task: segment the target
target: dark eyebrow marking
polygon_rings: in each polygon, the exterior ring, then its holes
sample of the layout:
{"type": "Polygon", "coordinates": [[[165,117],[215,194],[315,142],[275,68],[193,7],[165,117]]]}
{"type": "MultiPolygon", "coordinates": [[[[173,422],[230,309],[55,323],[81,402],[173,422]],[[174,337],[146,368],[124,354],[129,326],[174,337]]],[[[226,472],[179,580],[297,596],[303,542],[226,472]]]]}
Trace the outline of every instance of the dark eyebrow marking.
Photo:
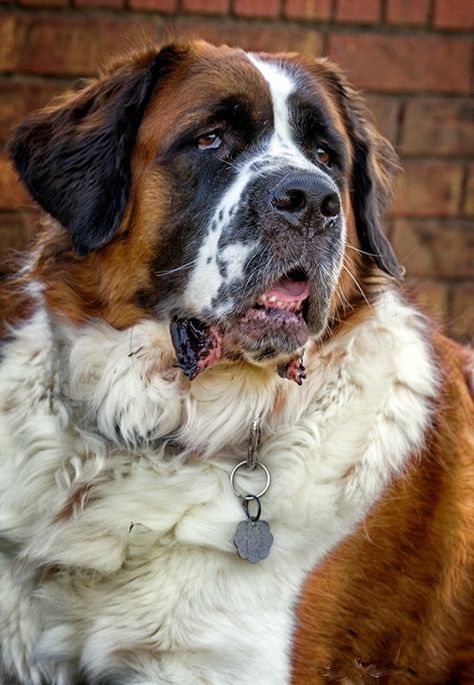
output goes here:
{"type": "Polygon", "coordinates": [[[330,133],[333,128],[330,118],[322,108],[314,103],[296,93],[289,95],[289,106],[292,117],[297,123],[309,125],[313,128],[315,132],[330,133]]]}
{"type": "Polygon", "coordinates": [[[289,104],[291,116],[291,125],[295,135],[300,139],[302,143],[308,145],[314,143],[320,142],[329,146],[335,158],[336,162],[342,165],[348,161],[345,149],[344,140],[342,136],[335,128],[328,113],[324,109],[324,107],[297,93],[293,93],[289,99],[289,104]]]}
{"type": "Polygon", "coordinates": [[[256,132],[257,122],[253,111],[255,107],[244,94],[233,94],[213,102],[208,102],[200,109],[195,109],[192,113],[192,123],[179,130],[170,144],[160,154],[160,158],[173,154],[184,147],[192,144],[202,134],[220,126],[229,126],[237,132],[256,132]]]}

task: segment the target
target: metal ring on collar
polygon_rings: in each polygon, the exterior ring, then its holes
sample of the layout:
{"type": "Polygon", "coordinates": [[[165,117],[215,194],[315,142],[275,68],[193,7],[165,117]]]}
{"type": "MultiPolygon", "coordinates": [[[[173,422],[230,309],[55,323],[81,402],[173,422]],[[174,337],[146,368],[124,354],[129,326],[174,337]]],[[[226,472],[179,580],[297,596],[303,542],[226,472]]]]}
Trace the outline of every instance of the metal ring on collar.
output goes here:
{"type": "Polygon", "coordinates": [[[262,497],[267,491],[270,485],[271,481],[270,473],[265,465],[260,462],[256,461],[255,464],[255,468],[260,467],[264,471],[266,478],[266,482],[263,488],[260,493],[254,494],[246,494],[237,489],[235,482],[235,478],[237,473],[241,468],[245,467],[250,470],[248,466],[247,459],[237,464],[233,469],[230,475],[230,481],[233,492],[241,499],[247,499],[251,500],[262,497]]]}
{"type": "Polygon", "coordinates": [[[248,496],[243,499],[243,506],[247,519],[253,522],[257,522],[260,518],[261,514],[261,504],[259,498],[256,496],[248,496]],[[249,510],[250,502],[255,502],[256,506],[256,513],[252,515],[249,510]]]}

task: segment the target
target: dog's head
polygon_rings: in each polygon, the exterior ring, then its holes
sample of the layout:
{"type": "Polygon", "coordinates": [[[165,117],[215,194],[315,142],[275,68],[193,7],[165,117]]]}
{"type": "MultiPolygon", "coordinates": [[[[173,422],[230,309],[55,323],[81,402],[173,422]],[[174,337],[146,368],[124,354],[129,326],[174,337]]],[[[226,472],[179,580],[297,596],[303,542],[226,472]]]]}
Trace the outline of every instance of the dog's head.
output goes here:
{"type": "Polygon", "coordinates": [[[35,200],[60,224],[53,238],[45,238],[40,265],[50,308],[73,319],[104,318],[114,326],[125,327],[142,318],[195,318],[222,334],[230,355],[243,355],[258,360],[293,354],[311,336],[320,336],[339,310],[356,296],[360,275],[376,270],[398,278],[401,271],[380,226],[394,163],[389,147],[367,123],[361,103],[337,69],[324,59],[314,60],[296,55],[249,54],[239,50],[196,42],[150,50],[112,65],[104,74],[21,124],[10,146],[16,168],[35,200]]]}

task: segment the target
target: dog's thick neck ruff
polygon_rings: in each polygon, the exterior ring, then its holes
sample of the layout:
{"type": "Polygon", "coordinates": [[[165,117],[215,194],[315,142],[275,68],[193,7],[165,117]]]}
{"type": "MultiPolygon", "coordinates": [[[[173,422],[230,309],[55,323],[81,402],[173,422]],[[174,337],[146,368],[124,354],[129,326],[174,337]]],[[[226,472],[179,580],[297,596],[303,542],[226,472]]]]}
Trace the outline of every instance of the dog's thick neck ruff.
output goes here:
{"type": "MultiPolygon", "coordinates": [[[[444,467],[447,451],[462,462],[468,439],[459,435],[459,450],[438,415],[469,401],[459,363],[453,372],[452,400],[444,401],[440,389],[446,383],[427,321],[403,299],[397,281],[401,272],[380,224],[392,183],[393,153],[367,121],[361,101],[332,64],[295,55],[257,55],[197,42],[147,50],[116,62],[98,78],[27,119],[16,131],[10,149],[16,168],[31,193],[51,217],[8,299],[10,313],[0,370],[0,670],[23,685],[321,685],[332,673],[337,682],[350,682],[346,665],[389,662],[390,673],[411,673],[413,660],[421,670],[439,654],[437,638],[419,640],[421,617],[431,615],[432,596],[412,610],[411,585],[401,582],[396,551],[413,577],[439,597],[463,595],[464,583],[453,582],[448,593],[425,570],[425,557],[396,532],[409,517],[421,543],[438,552],[443,504],[459,470],[444,467]],[[271,473],[271,485],[261,501],[274,541],[268,554],[268,534],[252,563],[240,557],[233,540],[244,513],[229,478],[236,465],[246,458],[251,424],[257,415],[261,432],[258,459],[271,473]],[[369,608],[393,587],[405,607],[403,618],[369,608]],[[383,565],[382,548],[393,561],[376,596],[371,595],[383,565]],[[304,588],[309,574],[316,599],[308,605],[304,588]],[[374,542],[367,554],[363,543],[369,523],[374,542]],[[439,489],[429,490],[432,474],[439,489]]],[[[454,579],[465,578],[465,515],[460,507],[450,549],[457,551],[454,579]]],[[[444,603],[445,624],[429,623],[426,631],[446,635],[463,620],[464,603],[444,603]]],[[[240,470],[239,488],[250,495],[262,491],[264,470],[240,470]]],[[[440,683],[449,656],[426,682],[440,683]]]]}
{"type": "Polygon", "coordinates": [[[407,458],[415,453],[428,423],[436,382],[420,316],[389,291],[379,297],[365,317],[327,343],[306,349],[307,380],[301,388],[268,371],[221,362],[191,383],[162,374],[170,344],[167,328],[149,321],[120,332],[103,323],[77,327],[51,322],[44,309],[23,325],[5,347],[1,382],[2,526],[22,549],[20,567],[5,568],[3,599],[8,598],[9,622],[2,627],[4,661],[14,663],[26,682],[38,682],[42,672],[54,683],[67,682],[79,662],[86,664],[91,683],[110,672],[131,673],[138,658],[142,680],[124,676],[124,682],[199,682],[276,684],[288,682],[293,607],[304,575],[359,524],[391,480],[402,474],[407,458]],[[272,485],[265,497],[265,517],[275,538],[270,555],[255,567],[238,558],[232,539],[243,511],[229,484],[230,469],[245,456],[250,423],[256,410],[260,416],[263,436],[258,458],[272,471],[272,485]],[[36,590],[27,602],[31,618],[26,636],[20,627],[24,601],[16,583],[20,572],[36,590]],[[97,607],[107,607],[99,621],[95,617],[97,607]]]}

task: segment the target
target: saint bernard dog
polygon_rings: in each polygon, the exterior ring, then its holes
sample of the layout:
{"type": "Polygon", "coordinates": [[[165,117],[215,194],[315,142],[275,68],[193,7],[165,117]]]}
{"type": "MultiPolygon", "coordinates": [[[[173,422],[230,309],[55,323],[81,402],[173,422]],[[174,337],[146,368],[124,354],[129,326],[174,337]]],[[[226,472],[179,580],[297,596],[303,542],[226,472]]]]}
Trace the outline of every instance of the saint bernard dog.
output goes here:
{"type": "Polygon", "coordinates": [[[402,271],[382,230],[382,216],[392,188],[396,161],[390,147],[369,123],[362,102],[333,64],[294,54],[258,54],[197,41],[150,48],[117,60],[98,76],[26,119],[15,131],[9,149],[17,173],[47,216],[34,248],[3,292],[4,331],[0,369],[0,630],[2,683],[28,685],[306,685],[378,683],[396,685],[474,684],[473,530],[474,524],[474,410],[469,387],[469,353],[443,337],[400,291],[402,271]]]}

